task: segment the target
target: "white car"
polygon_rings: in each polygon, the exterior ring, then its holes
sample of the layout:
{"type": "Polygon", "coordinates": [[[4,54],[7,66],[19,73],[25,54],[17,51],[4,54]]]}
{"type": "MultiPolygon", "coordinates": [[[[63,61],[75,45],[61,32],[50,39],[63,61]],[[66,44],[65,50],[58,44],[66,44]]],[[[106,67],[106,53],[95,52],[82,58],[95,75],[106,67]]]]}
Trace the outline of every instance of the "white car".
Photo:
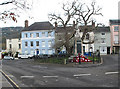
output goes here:
{"type": "Polygon", "coordinates": [[[31,58],[29,59],[33,58],[33,55],[29,54],[18,54],[18,58],[20,59],[27,58],[31,58]]]}
{"type": "Polygon", "coordinates": [[[7,60],[14,60],[14,58],[10,56],[4,56],[4,58],[2,59],[7,60]]]}

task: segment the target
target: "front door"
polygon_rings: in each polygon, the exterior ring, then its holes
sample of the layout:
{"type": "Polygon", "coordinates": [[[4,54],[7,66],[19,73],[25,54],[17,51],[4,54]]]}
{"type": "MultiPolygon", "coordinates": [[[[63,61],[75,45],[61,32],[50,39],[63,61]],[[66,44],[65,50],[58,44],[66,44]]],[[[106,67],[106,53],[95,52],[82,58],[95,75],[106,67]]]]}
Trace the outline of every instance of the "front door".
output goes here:
{"type": "Polygon", "coordinates": [[[110,54],[110,47],[107,47],[107,54],[110,54]]]}
{"type": "Polygon", "coordinates": [[[39,54],[39,50],[37,48],[36,52],[37,56],[39,54]]]}

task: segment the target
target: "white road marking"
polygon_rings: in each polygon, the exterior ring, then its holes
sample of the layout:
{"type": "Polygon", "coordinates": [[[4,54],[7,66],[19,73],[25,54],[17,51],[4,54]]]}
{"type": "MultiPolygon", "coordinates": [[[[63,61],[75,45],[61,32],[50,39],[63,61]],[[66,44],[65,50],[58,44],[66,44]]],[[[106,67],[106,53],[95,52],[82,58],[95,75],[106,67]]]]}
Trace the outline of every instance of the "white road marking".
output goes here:
{"type": "Polygon", "coordinates": [[[44,76],[42,77],[47,78],[57,77],[59,76],[44,76]]]}
{"type": "Polygon", "coordinates": [[[21,78],[34,78],[34,76],[21,76],[21,78]]]}
{"type": "Polygon", "coordinates": [[[77,75],[73,75],[74,77],[83,76],[87,76],[92,74],[78,74],[77,75]]]}
{"type": "Polygon", "coordinates": [[[107,72],[104,74],[116,74],[120,72],[118,72],[107,72]]]}

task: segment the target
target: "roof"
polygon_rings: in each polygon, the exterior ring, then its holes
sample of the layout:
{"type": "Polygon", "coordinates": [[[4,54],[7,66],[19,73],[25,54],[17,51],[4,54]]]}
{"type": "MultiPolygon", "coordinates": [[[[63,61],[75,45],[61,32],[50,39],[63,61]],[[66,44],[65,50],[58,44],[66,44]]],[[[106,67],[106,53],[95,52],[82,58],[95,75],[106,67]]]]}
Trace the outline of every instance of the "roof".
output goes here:
{"type": "MultiPolygon", "coordinates": [[[[58,33],[64,33],[65,31],[64,27],[56,27],[58,28],[54,28],[56,29],[55,32],[58,33]]],[[[68,32],[73,32],[74,30],[74,28],[70,26],[65,28],[67,29],[68,32]]]]}
{"type": "Polygon", "coordinates": [[[95,33],[104,32],[110,32],[110,27],[98,27],[97,30],[94,30],[95,33]]]}
{"type": "Polygon", "coordinates": [[[28,31],[41,30],[52,30],[54,28],[52,24],[48,21],[44,22],[36,22],[31,25],[28,27],[23,29],[22,31],[28,31]]]}
{"type": "Polygon", "coordinates": [[[112,25],[120,25],[120,19],[115,19],[117,20],[109,20],[111,26],[112,25]]]}

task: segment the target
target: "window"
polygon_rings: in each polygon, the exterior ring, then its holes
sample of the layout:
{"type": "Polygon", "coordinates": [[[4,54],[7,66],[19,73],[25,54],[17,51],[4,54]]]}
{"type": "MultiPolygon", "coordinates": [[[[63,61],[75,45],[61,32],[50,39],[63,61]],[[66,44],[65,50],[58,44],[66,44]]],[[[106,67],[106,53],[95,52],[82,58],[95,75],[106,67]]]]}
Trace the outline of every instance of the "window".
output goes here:
{"type": "Polygon", "coordinates": [[[52,54],[52,50],[50,48],[48,51],[48,54],[52,54]]]}
{"type": "Polygon", "coordinates": [[[114,31],[119,31],[119,26],[114,26],[114,31]]]}
{"type": "Polygon", "coordinates": [[[19,42],[22,40],[19,38],[18,41],[19,42]]]}
{"type": "Polygon", "coordinates": [[[42,41],[42,47],[45,47],[45,41],[42,41]]]}
{"type": "Polygon", "coordinates": [[[51,47],[52,45],[52,41],[50,41],[52,40],[48,41],[48,47],[51,47]]]}
{"type": "Polygon", "coordinates": [[[114,43],[118,44],[118,35],[115,35],[114,38],[114,43]]]}
{"type": "Polygon", "coordinates": [[[48,37],[51,37],[51,32],[48,32],[48,37]]]}
{"type": "Polygon", "coordinates": [[[45,54],[45,49],[42,49],[42,54],[45,54]]]}
{"type": "Polygon", "coordinates": [[[10,50],[12,47],[12,45],[10,43],[9,46],[10,50]]]}
{"type": "Polygon", "coordinates": [[[33,33],[30,33],[30,37],[33,38],[33,33]]]}
{"type": "Polygon", "coordinates": [[[32,49],[30,53],[32,55],[34,55],[34,51],[32,49]]]}
{"type": "Polygon", "coordinates": [[[31,47],[33,47],[33,41],[29,42],[31,43],[31,47]]]}
{"type": "Polygon", "coordinates": [[[103,47],[100,47],[101,52],[104,53],[106,52],[106,47],[102,46],[103,47]]]}
{"type": "Polygon", "coordinates": [[[25,54],[28,54],[28,52],[29,51],[25,50],[25,54]]]}
{"type": "Polygon", "coordinates": [[[28,36],[26,32],[25,34],[25,38],[29,37],[28,36]]]}
{"type": "Polygon", "coordinates": [[[9,39],[9,42],[11,42],[11,39],[9,39]]]}
{"type": "Polygon", "coordinates": [[[105,38],[101,38],[101,43],[105,43],[105,38]]]}
{"type": "Polygon", "coordinates": [[[101,35],[105,35],[105,33],[101,33],[101,35]]]}
{"type": "Polygon", "coordinates": [[[26,41],[25,44],[26,48],[28,45],[28,43],[26,41]]]}
{"type": "Polygon", "coordinates": [[[36,37],[39,37],[39,33],[36,33],[36,37]]]}
{"type": "Polygon", "coordinates": [[[36,41],[36,46],[39,46],[39,41],[36,41]]]}
{"type": "Polygon", "coordinates": [[[42,37],[45,37],[45,32],[42,32],[42,37]]]}
{"type": "Polygon", "coordinates": [[[21,44],[17,45],[19,46],[19,49],[21,49],[21,44]]]}

